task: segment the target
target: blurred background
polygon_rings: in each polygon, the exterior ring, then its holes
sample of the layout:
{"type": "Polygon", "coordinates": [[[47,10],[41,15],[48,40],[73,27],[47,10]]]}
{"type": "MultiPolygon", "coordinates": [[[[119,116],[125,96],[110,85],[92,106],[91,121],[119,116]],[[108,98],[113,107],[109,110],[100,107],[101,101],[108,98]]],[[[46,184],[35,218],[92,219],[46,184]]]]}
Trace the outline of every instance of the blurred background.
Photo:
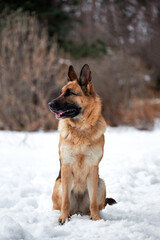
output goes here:
{"type": "Polygon", "coordinates": [[[58,96],[61,88],[67,81],[67,73],[69,64],[73,65],[78,74],[82,66],[86,63],[88,63],[92,71],[93,80],[95,89],[102,99],[103,107],[103,114],[108,124],[112,126],[125,125],[134,126],[139,129],[152,129],[155,119],[160,118],[160,0],[83,0],[79,1],[75,0],[64,1],[54,0],[22,0],[0,0],[0,130],[36,131],[40,129],[47,131],[57,129],[57,121],[53,115],[49,112],[47,104],[50,100],[58,96]]]}

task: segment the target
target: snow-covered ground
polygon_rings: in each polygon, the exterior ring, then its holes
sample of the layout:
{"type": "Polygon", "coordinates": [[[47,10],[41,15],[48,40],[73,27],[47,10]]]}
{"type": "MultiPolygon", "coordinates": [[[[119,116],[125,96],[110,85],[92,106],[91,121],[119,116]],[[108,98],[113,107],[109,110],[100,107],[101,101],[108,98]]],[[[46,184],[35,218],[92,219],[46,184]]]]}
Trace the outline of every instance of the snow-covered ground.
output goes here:
{"type": "Polygon", "coordinates": [[[108,206],[100,213],[104,220],[96,221],[91,221],[88,216],[73,215],[70,221],[61,226],[57,222],[59,211],[52,211],[51,195],[54,182],[59,170],[58,143],[59,136],[57,132],[47,133],[40,132],[34,133],[0,132],[0,240],[34,240],[66,239],[70,240],[85,239],[132,240],[156,240],[160,239],[160,129],[149,131],[139,131],[132,128],[108,128],[106,135],[105,153],[100,165],[100,176],[105,180],[109,197],[115,198],[118,204],[112,206],[108,206]]]}

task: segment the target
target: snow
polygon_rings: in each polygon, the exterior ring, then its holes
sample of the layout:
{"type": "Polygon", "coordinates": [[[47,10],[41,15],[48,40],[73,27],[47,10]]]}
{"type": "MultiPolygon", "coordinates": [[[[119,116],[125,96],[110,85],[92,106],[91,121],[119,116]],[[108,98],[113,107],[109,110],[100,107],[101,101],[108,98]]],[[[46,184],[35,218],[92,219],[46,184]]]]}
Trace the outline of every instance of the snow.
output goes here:
{"type": "Polygon", "coordinates": [[[58,224],[59,211],[52,211],[52,204],[51,199],[52,189],[59,170],[58,144],[59,136],[57,132],[45,133],[41,132],[35,133],[0,131],[0,235],[0,240],[33,240],[68,239],[81,240],[85,239],[134,240],[156,240],[160,239],[160,233],[159,229],[160,223],[160,129],[157,128],[152,131],[139,131],[132,128],[121,127],[117,128],[112,128],[108,127],[105,137],[106,141],[104,158],[100,164],[100,175],[106,182],[108,197],[114,198],[119,203],[112,206],[108,206],[101,212],[102,220],[98,221],[91,221],[88,216],[73,215],[71,220],[62,226],[58,224]]]}

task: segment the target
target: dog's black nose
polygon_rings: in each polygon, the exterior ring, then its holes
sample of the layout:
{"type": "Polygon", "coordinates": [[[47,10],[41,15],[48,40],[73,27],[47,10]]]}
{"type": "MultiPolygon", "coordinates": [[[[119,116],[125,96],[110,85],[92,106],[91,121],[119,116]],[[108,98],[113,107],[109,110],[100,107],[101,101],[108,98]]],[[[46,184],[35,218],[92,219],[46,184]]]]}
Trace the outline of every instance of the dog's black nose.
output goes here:
{"type": "Polygon", "coordinates": [[[49,102],[48,105],[49,108],[52,109],[56,106],[55,105],[54,102],[49,102]]]}

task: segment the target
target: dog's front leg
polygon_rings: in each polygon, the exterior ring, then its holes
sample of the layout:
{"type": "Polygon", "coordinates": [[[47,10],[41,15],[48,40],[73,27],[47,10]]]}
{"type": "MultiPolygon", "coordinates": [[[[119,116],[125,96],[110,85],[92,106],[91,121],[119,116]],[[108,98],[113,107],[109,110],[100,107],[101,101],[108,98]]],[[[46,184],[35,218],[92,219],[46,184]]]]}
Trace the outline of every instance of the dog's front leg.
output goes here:
{"type": "Polygon", "coordinates": [[[61,173],[62,189],[62,198],[61,209],[61,213],[58,221],[62,224],[67,220],[68,220],[70,213],[70,199],[71,183],[71,173],[70,166],[68,165],[63,165],[62,163],[61,169],[61,173]]]}
{"type": "Polygon", "coordinates": [[[88,190],[90,201],[90,211],[91,219],[94,220],[100,220],[101,218],[99,214],[99,210],[97,201],[97,197],[98,181],[98,166],[93,166],[90,171],[89,175],[87,179],[87,184],[88,190]]]}

